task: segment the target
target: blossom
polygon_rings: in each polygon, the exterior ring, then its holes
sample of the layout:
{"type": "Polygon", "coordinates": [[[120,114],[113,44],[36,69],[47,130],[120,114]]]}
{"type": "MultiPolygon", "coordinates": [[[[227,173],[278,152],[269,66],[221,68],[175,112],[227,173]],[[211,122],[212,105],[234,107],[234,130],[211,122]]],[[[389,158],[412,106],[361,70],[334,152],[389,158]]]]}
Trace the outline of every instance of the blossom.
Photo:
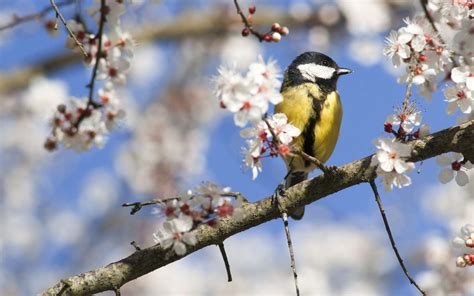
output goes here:
{"type": "Polygon", "coordinates": [[[388,191],[392,190],[393,186],[400,188],[403,186],[407,186],[411,184],[411,179],[404,174],[414,169],[415,166],[413,162],[407,162],[403,159],[411,156],[411,149],[409,145],[385,138],[379,138],[374,143],[378,149],[378,150],[371,160],[371,166],[377,166],[376,172],[378,176],[382,177],[382,181],[384,185],[384,189],[388,191]]]}
{"type": "Polygon", "coordinates": [[[100,59],[97,74],[97,79],[101,80],[108,79],[115,84],[120,84],[122,85],[126,83],[126,79],[125,72],[130,68],[130,63],[127,58],[123,56],[118,48],[113,48],[111,54],[105,59],[100,59]]]}
{"type": "Polygon", "coordinates": [[[219,75],[214,78],[215,88],[215,92],[220,100],[221,106],[234,114],[234,121],[237,126],[244,127],[249,122],[256,124],[261,121],[262,117],[269,110],[269,103],[277,104],[283,100],[278,90],[281,83],[278,79],[280,75],[275,61],[270,61],[266,64],[260,56],[258,62],[252,63],[249,67],[248,73],[244,76],[235,69],[235,65],[230,67],[221,66],[218,71],[219,75]]]}
{"type": "Polygon", "coordinates": [[[426,44],[426,40],[424,30],[421,23],[421,19],[417,18],[412,20],[408,19],[404,20],[407,25],[406,27],[402,27],[399,31],[398,42],[402,43],[407,44],[409,43],[411,48],[416,52],[420,52],[424,49],[426,44]]]}
{"type": "Polygon", "coordinates": [[[260,159],[260,144],[257,140],[253,139],[250,139],[246,141],[248,147],[243,149],[244,158],[244,162],[245,166],[246,166],[252,170],[252,180],[255,180],[260,172],[262,172],[262,165],[260,159]]]}
{"type": "Polygon", "coordinates": [[[459,267],[464,267],[469,265],[474,265],[474,254],[472,254],[474,246],[474,225],[467,224],[461,227],[460,235],[454,238],[453,243],[454,247],[464,253],[463,255],[458,257],[455,264],[459,267]]]}
{"type": "Polygon", "coordinates": [[[155,241],[159,244],[164,248],[168,248],[173,247],[174,252],[178,255],[183,256],[186,252],[186,245],[192,246],[196,244],[197,240],[195,234],[191,232],[188,232],[192,229],[193,223],[193,219],[189,216],[181,214],[178,218],[173,219],[165,221],[154,235],[155,241]]]}
{"type": "Polygon", "coordinates": [[[449,154],[444,154],[437,156],[436,161],[437,164],[444,167],[440,172],[438,178],[441,183],[445,184],[449,182],[454,178],[459,186],[465,186],[469,181],[469,177],[466,171],[471,169],[472,165],[470,161],[464,162],[464,156],[460,153],[452,152],[449,154]]]}
{"type": "Polygon", "coordinates": [[[389,115],[386,120],[386,123],[390,124],[391,126],[400,125],[405,133],[411,133],[415,126],[419,126],[421,122],[421,112],[417,111],[416,112],[414,108],[406,108],[408,109],[403,109],[398,112],[395,114],[389,115]]]}
{"type": "Polygon", "coordinates": [[[474,66],[469,66],[465,65],[467,66],[462,66],[453,68],[451,72],[451,79],[456,83],[465,83],[466,87],[469,91],[474,91],[474,66]]]}
{"type": "Polygon", "coordinates": [[[389,37],[386,38],[386,45],[384,49],[384,54],[391,58],[394,65],[396,67],[400,66],[402,60],[406,59],[410,57],[411,53],[410,47],[405,43],[401,43],[399,40],[399,35],[397,31],[391,30],[389,37]]]}
{"type": "Polygon", "coordinates": [[[400,174],[395,171],[389,172],[384,171],[384,170],[379,167],[378,167],[376,171],[377,175],[381,177],[382,179],[382,183],[384,187],[384,190],[388,192],[392,190],[394,186],[398,188],[400,188],[411,185],[412,182],[410,177],[403,174],[400,174]]]}
{"type": "Polygon", "coordinates": [[[468,114],[472,112],[474,105],[474,91],[470,91],[464,87],[455,86],[447,88],[443,91],[445,97],[445,101],[449,103],[446,111],[448,115],[453,114],[458,107],[462,113],[468,114]]]}
{"type": "Polygon", "coordinates": [[[283,113],[277,113],[270,117],[265,120],[261,120],[258,124],[251,128],[244,129],[240,133],[242,137],[247,138],[255,137],[262,142],[263,142],[269,137],[275,134],[280,142],[287,145],[291,143],[293,139],[300,135],[301,131],[297,128],[288,122],[287,116],[283,113]]]}
{"type": "Polygon", "coordinates": [[[405,162],[404,158],[408,158],[411,154],[411,149],[409,145],[405,144],[385,138],[380,138],[382,139],[377,139],[374,143],[379,150],[377,152],[372,158],[371,163],[372,167],[376,165],[386,172],[391,172],[395,170],[397,173],[401,174],[414,168],[414,164],[411,162],[405,162]]]}
{"type": "Polygon", "coordinates": [[[275,105],[281,102],[283,99],[279,91],[279,88],[282,82],[278,79],[281,77],[280,71],[275,60],[270,60],[266,64],[261,56],[259,56],[258,61],[249,65],[249,70],[247,74],[247,79],[250,81],[252,90],[257,95],[265,97],[273,104],[275,105]]]}
{"type": "Polygon", "coordinates": [[[436,69],[432,68],[430,68],[428,64],[420,64],[413,69],[414,76],[413,76],[412,80],[415,85],[420,85],[432,80],[436,77],[437,73],[436,69]]]}

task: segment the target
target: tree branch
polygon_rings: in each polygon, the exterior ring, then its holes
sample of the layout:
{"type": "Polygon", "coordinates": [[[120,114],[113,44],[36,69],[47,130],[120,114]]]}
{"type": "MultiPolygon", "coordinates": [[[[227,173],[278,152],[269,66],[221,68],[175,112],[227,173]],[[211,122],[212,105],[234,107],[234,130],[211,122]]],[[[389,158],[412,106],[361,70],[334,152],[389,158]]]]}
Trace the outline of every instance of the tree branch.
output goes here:
{"type": "MultiPolygon", "coordinates": [[[[74,276],[59,282],[42,293],[42,295],[57,295],[63,288],[66,281],[69,285],[64,295],[76,295],[91,294],[109,290],[114,291],[126,283],[157,269],[182,258],[174,253],[172,249],[164,249],[157,245],[135,252],[131,255],[121,260],[100,268],[74,276]]],[[[283,209],[290,210],[312,203],[331,194],[358,184],[369,182],[376,177],[374,167],[370,167],[371,155],[339,167],[335,174],[318,176],[310,180],[304,181],[286,190],[285,198],[281,199],[280,204],[283,209]]],[[[215,228],[203,225],[195,230],[197,241],[196,245],[188,247],[188,255],[207,246],[219,244],[229,237],[243,231],[269,221],[280,217],[280,211],[272,204],[272,197],[267,197],[253,203],[243,203],[242,207],[245,214],[243,220],[224,219],[215,228]]],[[[459,126],[446,129],[418,140],[409,142],[412,148],[412,154],[408,161],[418,162],[451,151],[461,152],[472,161],[474,156],[474,119],[459,126]]]]}

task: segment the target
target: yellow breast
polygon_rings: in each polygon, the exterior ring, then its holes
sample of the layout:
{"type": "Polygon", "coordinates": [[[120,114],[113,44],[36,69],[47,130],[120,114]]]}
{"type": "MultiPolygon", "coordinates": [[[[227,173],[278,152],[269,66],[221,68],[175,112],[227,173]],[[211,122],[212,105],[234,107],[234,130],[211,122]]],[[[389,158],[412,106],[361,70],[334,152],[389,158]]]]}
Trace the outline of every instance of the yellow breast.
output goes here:
{"type": "MultiPolygon", "coordinates": [[[[313,131],[314,132],[313,155],[323,163],[327,161],[334,150],[339,134],[340,126],[342,118],[342,107],[339,96],[337,92],[332,92],[327,96],[323,96],[318,87],[312,83],[307,83],[285,89],[282,93],[284,100],[275,107],[275,113],[284,113],[288,118],[288,122],[300,129],[303,133],[296,139],[293,144],[296,148],[303,150],[304,141],[305,141],[303,132],[311,117],[314,116],[313,100],[320,100],[322,107],[313,131]]],[[[311,171],[315,166],[310,166],[301,159],[293,159],[291,165],[292,169],[311,171]]],[[[287,165],[290,160],[286,159],[287,165]]]]}
{"type": "Polygon", "coordinates": [[[315,153],[314,156],[324,163],[328,160],[335,148],[339,134],[342,117],[342,106],[339,95],[336,91],[328,95],[325,102],[324,102],[321,110],[320,119],[316,124],[314,131],[315,135],[315,140],[313,148],[315,153]]]}

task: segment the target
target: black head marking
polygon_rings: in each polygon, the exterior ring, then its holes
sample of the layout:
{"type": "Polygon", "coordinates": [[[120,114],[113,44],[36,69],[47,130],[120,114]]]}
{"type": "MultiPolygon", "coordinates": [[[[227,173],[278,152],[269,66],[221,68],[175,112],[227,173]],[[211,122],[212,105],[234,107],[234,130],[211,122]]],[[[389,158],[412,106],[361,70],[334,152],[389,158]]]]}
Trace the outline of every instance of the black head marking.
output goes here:
{"type": "Polygon", "coordinates": [[[317,84],[323,92],[329,93],[330,92],[336,90],[337,79],[340,75],[350,73],[350,71],[346,69],[341,69],[333,59],[324,54],[316,52],[306,52],[296,57],[287,69],[285,75],[285,81],[282,86],[282,90],[287,87],[294,86],[308,82],[317,84]]]}

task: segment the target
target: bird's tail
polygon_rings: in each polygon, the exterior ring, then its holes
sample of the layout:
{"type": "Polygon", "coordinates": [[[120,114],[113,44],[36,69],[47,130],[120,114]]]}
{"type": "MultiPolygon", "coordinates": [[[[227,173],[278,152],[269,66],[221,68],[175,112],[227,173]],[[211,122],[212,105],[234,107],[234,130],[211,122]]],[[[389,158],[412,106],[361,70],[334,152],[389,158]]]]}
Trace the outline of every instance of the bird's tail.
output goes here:
{"type": "MultiPolygon", "coordinates": [[[[285,183],[285,189],[289,188],[307,179],[308,175],[308,173],[301,171],[298,171],[294,172],[290,172],[286,178],[285,183]]],[[[304,206],[295,209],[288,213],[294,220],[300,220],[303,218],[305,209],[304,206]]]]}

